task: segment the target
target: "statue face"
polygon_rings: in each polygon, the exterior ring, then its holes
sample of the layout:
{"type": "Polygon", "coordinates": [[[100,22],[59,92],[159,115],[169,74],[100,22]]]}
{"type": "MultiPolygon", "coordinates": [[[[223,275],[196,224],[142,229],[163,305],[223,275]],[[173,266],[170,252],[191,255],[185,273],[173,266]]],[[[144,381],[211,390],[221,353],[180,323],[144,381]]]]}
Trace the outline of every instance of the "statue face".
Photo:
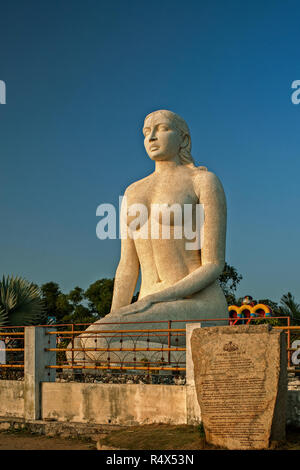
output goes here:
{"type": "Polygon", "coordinates": [[[180,147],[182,143],[182,137],[170,118],[161,113],[154,113],[145,120],[143,131],[144,137],[144,145],[147,153],[151,159],[157,161],[170,160],[174,160],[179,154],[180,147]]]}

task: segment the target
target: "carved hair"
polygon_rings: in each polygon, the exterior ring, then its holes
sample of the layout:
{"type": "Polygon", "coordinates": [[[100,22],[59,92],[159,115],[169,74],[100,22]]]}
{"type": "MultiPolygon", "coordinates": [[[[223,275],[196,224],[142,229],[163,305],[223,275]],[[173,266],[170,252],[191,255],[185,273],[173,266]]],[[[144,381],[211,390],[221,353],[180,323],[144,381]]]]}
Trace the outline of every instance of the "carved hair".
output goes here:
{"type": "Polygon", "coordinates": [[[192,167],[196,167],[195,166],[194,160],[191,154],[191,138],[189,129],[187,124],[184,119],[177,114],[171,111],[167,110],[158,110],[151,113],[146,116],[145,120],[151,116],[155,114],[159,113],[165,116],[172,121],[177,129],[181,135],[183,140],[187,135],[187,144],[180,149],[179,155],[182,165],[187,165],[192,167]]]}

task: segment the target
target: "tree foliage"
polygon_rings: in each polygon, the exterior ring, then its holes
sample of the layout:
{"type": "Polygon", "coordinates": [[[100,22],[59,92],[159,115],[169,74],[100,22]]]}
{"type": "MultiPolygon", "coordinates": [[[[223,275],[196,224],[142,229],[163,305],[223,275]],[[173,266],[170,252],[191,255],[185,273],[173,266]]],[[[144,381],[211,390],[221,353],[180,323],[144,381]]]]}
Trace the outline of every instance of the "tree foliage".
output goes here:
{"type": "Polygon", "coordinates": [[[46,322],[46,313],[40,290],[37,286],[20,277],[6,276],[8,277],[3,276],[0,282],[0,326],[25,326],[42,324],[46,322]]]}
{"type": "Polygon", "coordinates": [[[58,320],[58,321],[65,322],[67,317],[73,313],[74,308],[73,306],[69,301],[68,295],[61,293],[57,296],[56,300],[55,311],[55,315],[58,320]]]}
{"type": "Polygon", "coordinates": [[[60,314],[59,316],[59,309],[57,306],[57,302],[59,295],[60,297],[61,292],[57,283],[53,282],[44,283],[41,287],[42,296],[44,303],[47,315],[48,316],[54,316],[59,320],[61,316],[60,314]]]}
{"type": "Polygon", "coordinates": [[[300,304],[296,303],[294,296],[289,292],[288,293],[282,296],[280,302],[281,305],[280,308],[282,314],[290,316],[292,320],[292,323],[296,325],[300,324],[300,304]]]}
{"type": "Polygon", "coordinates": [[[85,296],[84,293],[83,289],[77,286],[72,290],[71,290],[69,294],[68,295],[68,300],[73,304],[74,308],[82,302],[85,296]]]}
{"type": "Polygon", "coordinates": [[[110,312],[112,300],[114,283],[114,279],[109,279],[105,278],[97,281],[90,285],[90,286],[84,293],[85,297],[88,301],[89,308],[92,313],[96,314],[100,317],[103,317],[110,312]]]}
{"type": "Polygon", "coordinates": [[[219,282],[222,289],[226,298],[228,305],[236,304],[235,292],[237,288],[239,283],[243,277],[237,271],[234,267],[226,263],[225,263],[223,271],[219,277],[219,282]]]}
{"type": "Polygon", "coordinates": [[[48,317],[55,317],[57,323],[92,323],[110,312],[113,292],[114,279],[105,279],[98,280],[91,284],[86,291],[78,286],[75,287],[67,294],[62,293],[58,284],[54,282],[49,282],[41,286],[42,296],[48,317]]]}

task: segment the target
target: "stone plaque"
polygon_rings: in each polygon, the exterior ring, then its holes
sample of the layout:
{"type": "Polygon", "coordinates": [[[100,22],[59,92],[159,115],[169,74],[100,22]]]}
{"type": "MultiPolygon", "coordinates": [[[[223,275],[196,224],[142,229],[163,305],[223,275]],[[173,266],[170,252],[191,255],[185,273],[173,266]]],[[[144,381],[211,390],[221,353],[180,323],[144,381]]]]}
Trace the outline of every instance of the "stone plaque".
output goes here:
{"type": "Polygon", "coordinates": [[[197,396],[200,408],[207,441],[212,444],[230,449],[268,449],[271,440],[279,441],[285,439],[285,420],[287,392],[287,368],[286,335],[282,330],[273,329],[270,325],[243,325],[239,326],[227,326],[195,329],[192,334],[191,343],[197,396]]]}

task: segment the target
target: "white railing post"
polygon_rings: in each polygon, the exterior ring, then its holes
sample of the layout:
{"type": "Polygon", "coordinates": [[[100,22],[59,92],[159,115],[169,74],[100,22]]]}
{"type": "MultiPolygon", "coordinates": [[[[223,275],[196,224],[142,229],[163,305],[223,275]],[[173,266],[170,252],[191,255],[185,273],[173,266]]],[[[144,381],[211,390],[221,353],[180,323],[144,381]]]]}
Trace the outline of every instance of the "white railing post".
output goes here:
{"type": "Polygon", "coordinates": [[[37,327],[32,326],[25,327],[24,366],[24,414],[25,420],[37,420],[41,419],[41,382],[54,382],[56,375],[56,369],[47,369],[46,366],[51,365],[56,365],[56,352],[45,351],[46,348],[56,348],[56,335],[47,335],[47,331],[51,331],[51,327],[37,327]]]}

